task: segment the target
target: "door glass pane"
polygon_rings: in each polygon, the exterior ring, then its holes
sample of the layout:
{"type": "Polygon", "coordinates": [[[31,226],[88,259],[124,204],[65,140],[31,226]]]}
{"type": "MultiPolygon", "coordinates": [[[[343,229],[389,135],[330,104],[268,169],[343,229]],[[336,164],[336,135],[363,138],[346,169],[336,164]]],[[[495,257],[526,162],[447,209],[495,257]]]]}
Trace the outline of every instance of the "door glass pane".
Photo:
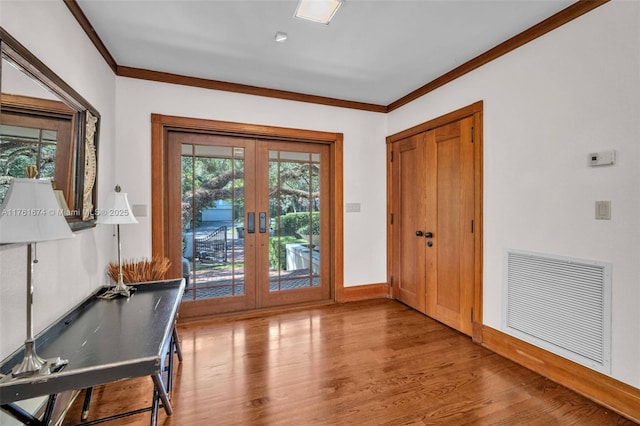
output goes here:
{"type": "Polygon", "coordinates": [[[320,158],[319,154],[270,150],[269,155],[269,207],[271,223],[269,242],[269,268],[270,292],[284,291],[302,288],[316,287],[320,285],[320,263],[321,253],[320,230],[320,158]]]}
{"type": "Polygon", "coordinates": [[[244,149],[235,147],[182,144],[182,232],[183,262],[189,265],[189,282],[184,296],[186,300],[240,296],[245,294],[244,281],[244,246],[243,231],[244,203],[244,149]]]}

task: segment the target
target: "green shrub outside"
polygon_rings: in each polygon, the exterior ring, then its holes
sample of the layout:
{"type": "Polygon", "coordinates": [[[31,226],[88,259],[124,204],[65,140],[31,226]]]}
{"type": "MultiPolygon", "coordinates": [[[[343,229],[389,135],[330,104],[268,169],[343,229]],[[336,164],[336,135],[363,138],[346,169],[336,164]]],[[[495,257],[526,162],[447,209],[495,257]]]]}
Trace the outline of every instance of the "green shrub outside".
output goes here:
{"type": "Polygon", "coordinates": [[[270,267],[277,270],[286,269],[286,245],[294,243],[307,243],[307,241],[293,236],[283,236],[279,237],[273,237],[269,239],[269,259],[270,267]]]}
{"type": "MultiPolygon", "coordinates": [[[[301,234],[308,234],[310,212],[295,212],[293,213],[288,213],[279,217],[277,222],[279,227],[280,238],[274,237],[270,238],[269,257],[269,261],[271,268],[278,269],[286,269],[286,244],[299,243],[307,244],[307,241],[297,237],[301,234]]],[[[320,223],[320,212],[311,212],[311,221],[313,234],[319,235],[320,223]]]]}
{"type": "Polygon", "coordinates": [[[313,232],[309,232],[310,226],[308,223],[299,228],[296,232],[299,234],[304,235],[319,235],[320,233],[320,227],[319,220],[315,220],[312,222],[313,228],[313,232]]]}
{"type": "MultiPolygon", "coordinates": [[[[294,235],[297,233],[306,233],[298,231],[306,226],[307,231],[309,226],[309,212],[296,212],[294,213],[288,213],[279,217],[280,235],[294,235]]],[[[311,212],[311,220],[315,234],[319,234],[320,222],[320,212],[311,212]]]]}

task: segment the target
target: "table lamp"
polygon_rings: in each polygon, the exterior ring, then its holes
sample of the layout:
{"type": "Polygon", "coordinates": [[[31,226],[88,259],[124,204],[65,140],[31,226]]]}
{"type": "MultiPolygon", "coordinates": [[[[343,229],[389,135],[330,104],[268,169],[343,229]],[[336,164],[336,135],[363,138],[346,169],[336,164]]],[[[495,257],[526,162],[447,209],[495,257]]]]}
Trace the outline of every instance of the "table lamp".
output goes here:
{"type": "Polygon", "coordinates": [[[12,369],[12,377],[22,377],[49,374],[53,368],[66,364],[66,361],[55,358],[45,360],[37,356],[35,342],[33,335],[33,315],[32,311],[33,297],[33,281],[34,264],[38,262],[34,257],[35,252],[34,247],[37,242],[71,238],[75,236],[67,223],[55,197],[50,181],[35,179],[38,170],[33,166],[28,166],[27,171],[28,178],[16,178],[12,180],[9,188],[0,208],[0,243],[27,243],[26,326],[26,336],[23,361],[12,369]]]}
{"type": "Polygon", "coordinates": [[[109,193],[103,207],[99,210],[99,214],[96,223],[101,224],[112,224],[116,225],[117,231],[118,259],[118,281],[115,286],[98,297],[110,300],[118,296],[130,297],[130,287],[126,286],[123,281],[120,229],[120,224],[127,224],[138,223],[131,210],[126,193],[121,192],[121,187],[117,184],[113,191],[109,193]]]}

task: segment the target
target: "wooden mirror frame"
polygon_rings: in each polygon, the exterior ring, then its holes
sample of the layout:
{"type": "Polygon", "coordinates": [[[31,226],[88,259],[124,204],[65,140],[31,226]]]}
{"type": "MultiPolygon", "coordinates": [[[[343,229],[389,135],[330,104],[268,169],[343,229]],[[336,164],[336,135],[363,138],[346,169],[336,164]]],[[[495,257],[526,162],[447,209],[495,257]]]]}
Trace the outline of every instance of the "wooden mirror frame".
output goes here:
{"type": "MultiPolygon", "coordinates": [[[[65,216],[72,230],[86,229],[95,226],[95,201],[97,197],[97,149],[100,119],[100,115],[95,108],[6,31],[0,26],[0,49],[2,58],[18,66],[25,74],[46,87],[74,111],[71,147],[73,148],[68,154],[73,160],[74,168],[71,175],[75,178],[72,183],[73,193],[73,207],[70,215],[65,216]]],[[[2,70],[0,61],[0,76],[2,70]]]]}

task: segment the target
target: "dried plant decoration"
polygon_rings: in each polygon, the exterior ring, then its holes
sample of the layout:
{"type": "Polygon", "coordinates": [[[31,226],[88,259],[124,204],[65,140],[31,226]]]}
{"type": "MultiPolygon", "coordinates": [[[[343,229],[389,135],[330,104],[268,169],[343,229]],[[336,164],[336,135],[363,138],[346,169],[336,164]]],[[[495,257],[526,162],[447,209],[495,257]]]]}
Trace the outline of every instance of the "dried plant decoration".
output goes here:
{"type": "MultiPolygon", "coordinates": [[[[138,260],[127,260],[122,262],[123,283],[131,283],[164,280],[171,263],[168,258],[160,256],[155,256],[151,259],[145,258],[138,260]]],[[[108,269],[108,274],[114,282],[118,282],[118,265],[110,262],[108,269]]]]}

